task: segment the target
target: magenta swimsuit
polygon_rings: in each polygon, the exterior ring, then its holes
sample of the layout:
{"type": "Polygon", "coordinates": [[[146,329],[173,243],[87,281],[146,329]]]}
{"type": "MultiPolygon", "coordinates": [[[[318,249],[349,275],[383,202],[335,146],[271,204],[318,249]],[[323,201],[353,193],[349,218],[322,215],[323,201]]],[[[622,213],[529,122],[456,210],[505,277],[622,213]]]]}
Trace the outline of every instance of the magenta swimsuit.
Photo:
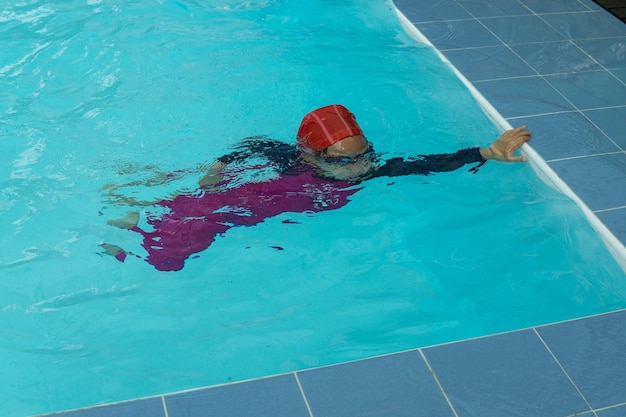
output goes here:
{"type": "MultiPolygon", "coordinates": [[[[211,190],[200,188],[194,193],[178,195],[172,200],[162,200],[154,205],[167,209],[165,214],[157,215],[148,212],[147,221],[155,230],[149,232],[136,227],[129,230],[143,235],[143,246],[148,254],[145,260],[161,271],[176,271],[182,269],[187,258],[208,248],[218,235],[222,235],[232,227],[257,225],[266,219],[285,213],[319,212],[337,209],[347,204],[350,197],[361,188],[356,186],[363,181],[375,177],[417,174],[428,175],[433,172],[450,171],[469,163],[483,162],[477,147],[448,154],[421,156],[407,160],[400,158],[390,159],[357,181],[338,180],[320,176],[301,160],[292,159],[294,166],[279,172],[278,178],[263,182],[250,182],[237,186],[229,186],[230,180],[226,178],[211,190]]],[[[232,162],[232,154],[218,159],[226,163],[232,162]]],[[[127,253],[122,252],[116,258],[123,262],[127,253]]],[[[270,151],[266,157],[273,158],[270,151]]]]}
{"type": "Polygon", "coordinates": [[[224,234],[230,227],[243,226],[253,226],[269,218],[287,212],[300,213],[308,211],[316,212],[336,209],[348,203],[348,198],[358,190],[346,181],[336,181],[332,182],[313,176],[310,170],[297,176],[281,176],[277,179],[262,183],[250,183],[218,192],[205,192],[201,190],[196,194],[177,195],[172,201],[161,200],[157,205],[169,208],[169,212],[157,218],[148,215],[148,223],[154,227],[154,231],[148,232],[136,227],[130,230],[140,233],[144,238],[143,246],[148,252],[147,261],[160,271],[174,271],[182,269],[185,261],[190,255],[203,251],[215,240],[216,236],[224,234]]]}

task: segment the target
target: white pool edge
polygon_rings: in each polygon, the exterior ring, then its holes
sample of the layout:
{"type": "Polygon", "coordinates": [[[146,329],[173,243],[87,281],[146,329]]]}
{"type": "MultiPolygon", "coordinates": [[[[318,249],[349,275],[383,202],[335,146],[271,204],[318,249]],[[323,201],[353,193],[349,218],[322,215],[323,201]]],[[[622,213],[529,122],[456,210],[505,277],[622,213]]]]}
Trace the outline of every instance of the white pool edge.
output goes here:
{"type": "MultiPolygon", "coordinates": [[[[626,274],[626,248],[574,191],[565,183],[538,153],[529,144],[524,144],[521,149],[521,153],[525,156],[536,174],[547,184],[561,192],[575,202],[580,208],[590,224],[601,237],[609,251],[626,274]]],[[[393,5],[396,14],[404,30],[413,38],[419,42],[427,45],[435,51],[443,62],[447,64],[475,98],[487,116],[503,131],[513,128],[508,121],[500,114],[462,73],[415,27],[397,7],[393,5]]]]}

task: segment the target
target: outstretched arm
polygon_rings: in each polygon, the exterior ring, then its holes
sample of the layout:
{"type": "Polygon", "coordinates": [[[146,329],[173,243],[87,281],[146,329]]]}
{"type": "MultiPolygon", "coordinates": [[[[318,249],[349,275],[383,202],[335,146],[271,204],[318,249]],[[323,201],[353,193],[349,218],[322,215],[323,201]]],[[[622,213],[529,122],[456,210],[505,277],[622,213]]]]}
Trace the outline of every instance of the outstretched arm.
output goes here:
{"type": "Polygon", "coordinates": [[[475,172],[482,164],[491,159],[503,162],[524,162],[527,158],[514,155],[517,149],[530,139],[531,133],[525,130],[525,125],[505,132],[487,148],[472,148],[460,150],[452,154],[421,155],[408,161],[401,158],[394,158],[387,161],[372,173],[372,177],[384,176],[421,175],[429,175],[435,172],[444,172],[456,170],[467,164],[480,163],[470,171],[475,172]]]}

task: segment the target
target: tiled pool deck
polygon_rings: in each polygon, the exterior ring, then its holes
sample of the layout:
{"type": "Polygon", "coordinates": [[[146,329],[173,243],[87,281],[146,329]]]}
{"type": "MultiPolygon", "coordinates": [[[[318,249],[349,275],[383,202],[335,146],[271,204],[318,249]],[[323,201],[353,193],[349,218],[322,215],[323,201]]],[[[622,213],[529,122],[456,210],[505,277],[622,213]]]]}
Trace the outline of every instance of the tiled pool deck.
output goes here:
{"type": "MultiPolygon", "coordinates": [[[[572,416],[603,417],[626,417],[626,310],[618,312],[343,364],[255,380],[58,414],[63,417],[240,417],[247,416],[298,417],[402,416],[425,417],[560,417],[572,416]]],[[[622,242],[626,241],[626,25],[589,0],[394,0],[398,8],[454,64],[512,125],[526,124],[534,134],[532,146],[622,242]]]]}

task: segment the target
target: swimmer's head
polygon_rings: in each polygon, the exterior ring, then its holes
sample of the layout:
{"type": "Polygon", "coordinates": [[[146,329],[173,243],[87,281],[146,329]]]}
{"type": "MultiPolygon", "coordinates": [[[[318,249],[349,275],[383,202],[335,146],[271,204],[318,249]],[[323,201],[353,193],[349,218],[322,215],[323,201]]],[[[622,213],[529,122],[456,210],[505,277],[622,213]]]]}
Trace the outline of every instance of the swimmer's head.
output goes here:
{"type": "Polygon", "coordinates": [[[298,145],[302,151],[305,160],[313,166],[323,175],[337,179],[353,180],[362,178],[369,173],[376,163],[377,159],[372,147],[364,136],[363,132],[357,123],[354,115],[341,105],[330,105],[313,111],[305,116],[298,131],[298,145]]]}
{"type": "Polygon", "coordinates": [[[329,105],[310,112],[303,119],[297,134],[298,145],[302,151],[310,153],[316,153],[329,148],[336,146],[338,152],[343,152],[350,153],[362,146],[367,147],[367,142],[363,136],[363,132],[359,126],[354,115],[342,105],[329,105]]]}
{"type": "Polygon", "coordinates": [[[353,135],[338,141],[320,151],[319,154],[328,159],[341,159],[345,160],[359,158],[363,157],[372,151],[372,146],[363,135],[353,135]]]}

